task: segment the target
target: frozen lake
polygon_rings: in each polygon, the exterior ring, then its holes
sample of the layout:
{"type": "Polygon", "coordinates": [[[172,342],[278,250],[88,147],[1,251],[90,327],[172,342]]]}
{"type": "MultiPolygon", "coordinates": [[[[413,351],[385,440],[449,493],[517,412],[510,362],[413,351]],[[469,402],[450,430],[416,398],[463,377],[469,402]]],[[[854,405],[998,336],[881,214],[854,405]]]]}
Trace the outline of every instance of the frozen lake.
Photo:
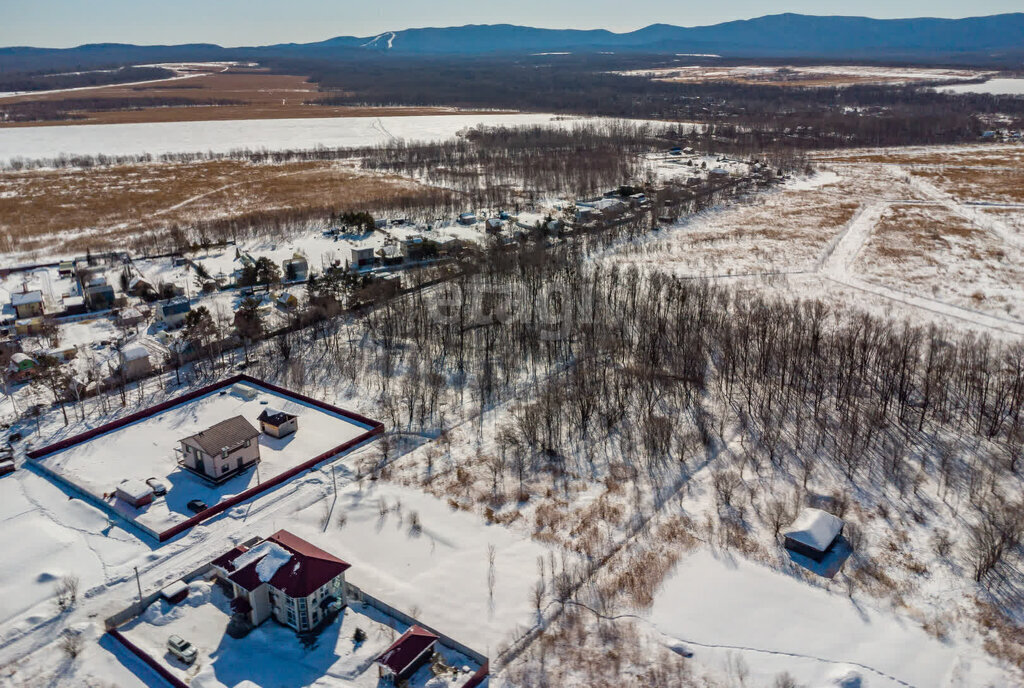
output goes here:
{"type": "Polygon", "coordinates": [[[50,159],[65,155],[98,155],[123,156],[150,153],[203,152],[226,153],[237,149],[268,150],[309,149],[319,147],[338,148],[380,144],[396,139],[415,141],[436,141],[451,138],[460,130],[482,124],[507,126],[546,124],[565,126],[596,119],[557,118],[550,114],[455,115],[324,118],[83,125],[0,128],[0,164],[15,159],[50,159]]]}
{"type": "Polygon", "coordinates": [[[1024,78],[995,78],[982,83],[972,83],[941,87],[943,91],[954,93],[984,93],[998,95],[1024,95],[1024,78]]]}

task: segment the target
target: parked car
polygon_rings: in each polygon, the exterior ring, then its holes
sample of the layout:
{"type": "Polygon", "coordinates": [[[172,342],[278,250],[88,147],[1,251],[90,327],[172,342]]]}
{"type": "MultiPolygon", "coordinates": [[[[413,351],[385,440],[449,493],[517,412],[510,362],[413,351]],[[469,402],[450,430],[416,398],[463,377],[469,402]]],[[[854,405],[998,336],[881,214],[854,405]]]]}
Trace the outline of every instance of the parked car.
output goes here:
{"type": "Polygon", "coordinates": [[[16,431],[8,434],[8,442],[11,443],[17,442],[21,440],[23,436],[22,436],[21,432],[16,431]]]}
{"type": "Polygon", "coordinates": [[[155,477],[151,477],[144,482],[151,488],[155,496],[164,496],[167,492],[167,488],[165,484],[161,482],[155,477]]]}
{"type": "Polygon", "coordinates": [[[191,664],[197,659],[197,649],[189,642],[177,635],[170,635],[167,642],[167,647],[171,654],[172,654],[186,664],[191,664]]]}
{"type": "Polygon", "coordinates": [[[192,499],[187,504],[187,508],[192,512],[196,514],[206,510],[209,506],[201,500],[197,499],[192,499]]]}

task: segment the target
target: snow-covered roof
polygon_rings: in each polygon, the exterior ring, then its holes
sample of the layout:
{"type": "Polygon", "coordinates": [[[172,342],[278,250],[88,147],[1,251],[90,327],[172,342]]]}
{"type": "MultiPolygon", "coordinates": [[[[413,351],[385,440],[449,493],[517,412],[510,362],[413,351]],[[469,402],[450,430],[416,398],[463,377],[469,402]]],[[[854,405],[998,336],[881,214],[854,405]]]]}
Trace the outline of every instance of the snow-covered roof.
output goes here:
{"type": "Polygon", "coordinates": [[[152,494],[152,489],[141,480],[133,479],[128,479],[118,484],[116,490],[120,493],[128,497],[133,501],[138,501],[152,494]]]}
{"type": "Polygon", "coordinates": [[[601,199],[590,204],[594,208],[598,210],[606,210],[618,208],[622,205],[622,201],[615,199],[601,199]]]}
{"type": "Polygon", "coordinates": [[[84,298],[80,296],[68,296],[63,298],[63,303],[65,307],[74,306],[84,305],[84,298]]]}
{"type": "Polygon", "coordinates": [[[15,363],[20,363],[28,361],[32,361],[32,358],[26,354],[22,352],[17,352],[11,355],[10,360],[15,363]]]}
{"type": "Polygon", "coordinates": [[[256,571],[258,579],[262,582],[268,582],[280,567],[284,565],[291,557],[291,553],[276,543],[265,540],[238,557],[233,561],[235,570],[240,571],[256,561],[256,571]]]}
{"type": "Polygon", "coordinates": [[[16,307],[21,305],[25,305],[42,302],[42,292],[38,290],[33,291],[23,292],[18,292],[11,295],[11,304],[16,307]]]}
{"type": "Polygon", "coordinates": [[[290,597],[307,597],[349,568],[349,564],[282,529],[248,551],[234,558],[231,564],[233,571],[229,577],[234,582],[247,590],[254,590],[262,583],[267,583],[290,597]]]}
{"type": "Polygon", "coordinates": [[[243,416],[236,416],[220,422],[202,431],[184,439],[197,445],[207,454],[216,455],[224,451],[232,451],[241,446],[246,442],[259,436],[259,432],[243,416]]]}
{"type": "Polygon", "coordinates": [[[140,343],[136,342],[133,342],[121,349],[121,356],[124,361],[129,361],[137,360],[149,357],[150,353],[148,349],[140,343]]]}
{"type": "Polygon", "coordinates": [[[839,534],[843,526],[843,520],[832,514],[815,508],[805,508],[788,529],[784,533],[785,537],[818,551],[825,551],[839,534]]]}
{"type": "Polygon", "coordinates": [[[161,589],[161,595],[166,598],[170,599],[188,590],[189,588],[188,584],[180,579],[161,589]]]}

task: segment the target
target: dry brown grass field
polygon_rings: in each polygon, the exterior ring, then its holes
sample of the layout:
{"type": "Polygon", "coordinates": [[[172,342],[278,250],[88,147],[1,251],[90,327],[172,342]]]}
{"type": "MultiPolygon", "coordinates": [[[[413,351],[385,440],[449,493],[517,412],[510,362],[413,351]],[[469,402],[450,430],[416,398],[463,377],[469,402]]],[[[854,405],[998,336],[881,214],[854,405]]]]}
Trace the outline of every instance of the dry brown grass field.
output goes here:
{"type": "Polygon", "coordinates": [[[232,217],[273,210],[331,207],[342,208],[374,207],[390,202],[400,203],[436,190],[404,179],[364,173],[337,162],[302,162],[279,164],[256,164],[234,159],[193,163],[153,163],[85,169],[42,170],[0,173],[0,251],[21,253],[44,250],[51,253],[124,246],[145,242],[148,234],[178,224],[183,226],[200,219],[232,217]]]}
{"type": "Polygon", "coordinates": [[[467,114],[452,108],[432,107],[359,107],[307,105],[323,95],[305,76],[271,74],[264,69],[236,67],[226,71],[209,71],[200,76],[134,85],[104,86],[73,91],[23,95],[0,98],[0,104],[21,102],[56,101],[73,98],[124,99],[148,97],[186,98],[199,101],[226,100],[239,101],[239,104],[229,105],[155,107],[94,112],[77,111],[81,119],[0,123],[0,127],[158,122],[235,120],[331,117],[358,117],[369,116],[467,114]]]}

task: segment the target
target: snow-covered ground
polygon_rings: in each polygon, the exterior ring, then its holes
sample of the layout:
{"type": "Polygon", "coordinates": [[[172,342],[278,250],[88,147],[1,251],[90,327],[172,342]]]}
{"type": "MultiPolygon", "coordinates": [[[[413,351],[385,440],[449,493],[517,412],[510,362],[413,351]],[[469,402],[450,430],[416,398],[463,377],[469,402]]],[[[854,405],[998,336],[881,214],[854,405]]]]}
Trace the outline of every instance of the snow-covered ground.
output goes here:
{"type": "Polygon", "coordinates": [[[998,95],[1024,95],[1024,79],[1020,78],[993,78],[981,83],[958,84],[944,87],[940,90],[955,93],[984,93],[998,95]]]}
{"type": "Polygon", "coordinates": [[[802,685],[825,686],[836,676],[859,676],[861,682],[854,685],[877,688],[961,686],[965,687],[998,686],[1005,674],[978,648],[953,639],[942,642],[924,631],[919,623],[891,609],[877,609],[872,602],[819,588],[731,553],[701,548],[686,556],[662,586],[645,618],[661,633],[690,647],[705,665],[726,667],[731,652],[741,654],[750,670],[751,685],[770,685],[773,677],[786,670],[802,685]]]}
{"type": "Polygon", "coordinates": [[[158,533],[192,515],[187,506],[189,500],[200,499],[209,506],[242,491],[364,433],[367,428],[351,420],[284,396],[253,386],[259,393],[252,401],[238,396],[230,389],[214,392],[40,459],[40,463],[86,492],[105,501],[117,513],[158,533]],[[269,406],[298,416],[299,430],[281,440],[261,433],[259,470],[251,470],[214,486],[177,465],[179,441],[226,419],[240,415],[258,428],[257,416],[269,406]],[[123,479],[144,480],[155,477],[167,486],[167,494],[139,509],[117,498],[104,499],[104,495],[112,494],[123,479]]]}
{"type": "Polygon", "coordinates": [[[461,130],[482,125],[498,126],[545,125],[566,127],[579,123],[601,121],[597,118],[570,118],[545,114],[453,114],[433,116],[345,117],[260,120],[118,124],[0,128],[0,165],[15,159],[51,159],[64,155],[88,155],[127,156],[131,155],[198,152],[228,153],[233,150],[297,150],[321,147],[346,148],[383,144],[399,139],[411,141],[438,141],[452,138],[461,130]]]}
{"type": "MultiPolygon", "coordinates": [[[[374,688],[379,685],[378,671],[374,661],[407,627],[373,608],[354,602],[321,631],[311,647],[304,647],[294,632],[269,620],[243,638],[235,639],[225,633],[231,614],[229,600],[218,586],[205,580],[191,583],[188,599],[177,606],[162,600],[155,601],[141,616],[120,629],[127,638],[192,685],[209,688],[232,687],[241,684],[266,688],[314,685],[323,688],[374,688]],[[185,638],[197,648],[198,658],[192,666],[186,666],[166,650],[167,637],[172,634],[185,638]],[[358,627],[366,633],[366,639],[357,644],[352,637],[358,627]]],[[[471,674],[444,675],[435,679],[428,665],[415,672],[409,683],[409,687],[455,688],[465,682],[471,674]]],[[[439,647],[448,666],[478,668],[470,659],[453,651],[439,647]]]]}

